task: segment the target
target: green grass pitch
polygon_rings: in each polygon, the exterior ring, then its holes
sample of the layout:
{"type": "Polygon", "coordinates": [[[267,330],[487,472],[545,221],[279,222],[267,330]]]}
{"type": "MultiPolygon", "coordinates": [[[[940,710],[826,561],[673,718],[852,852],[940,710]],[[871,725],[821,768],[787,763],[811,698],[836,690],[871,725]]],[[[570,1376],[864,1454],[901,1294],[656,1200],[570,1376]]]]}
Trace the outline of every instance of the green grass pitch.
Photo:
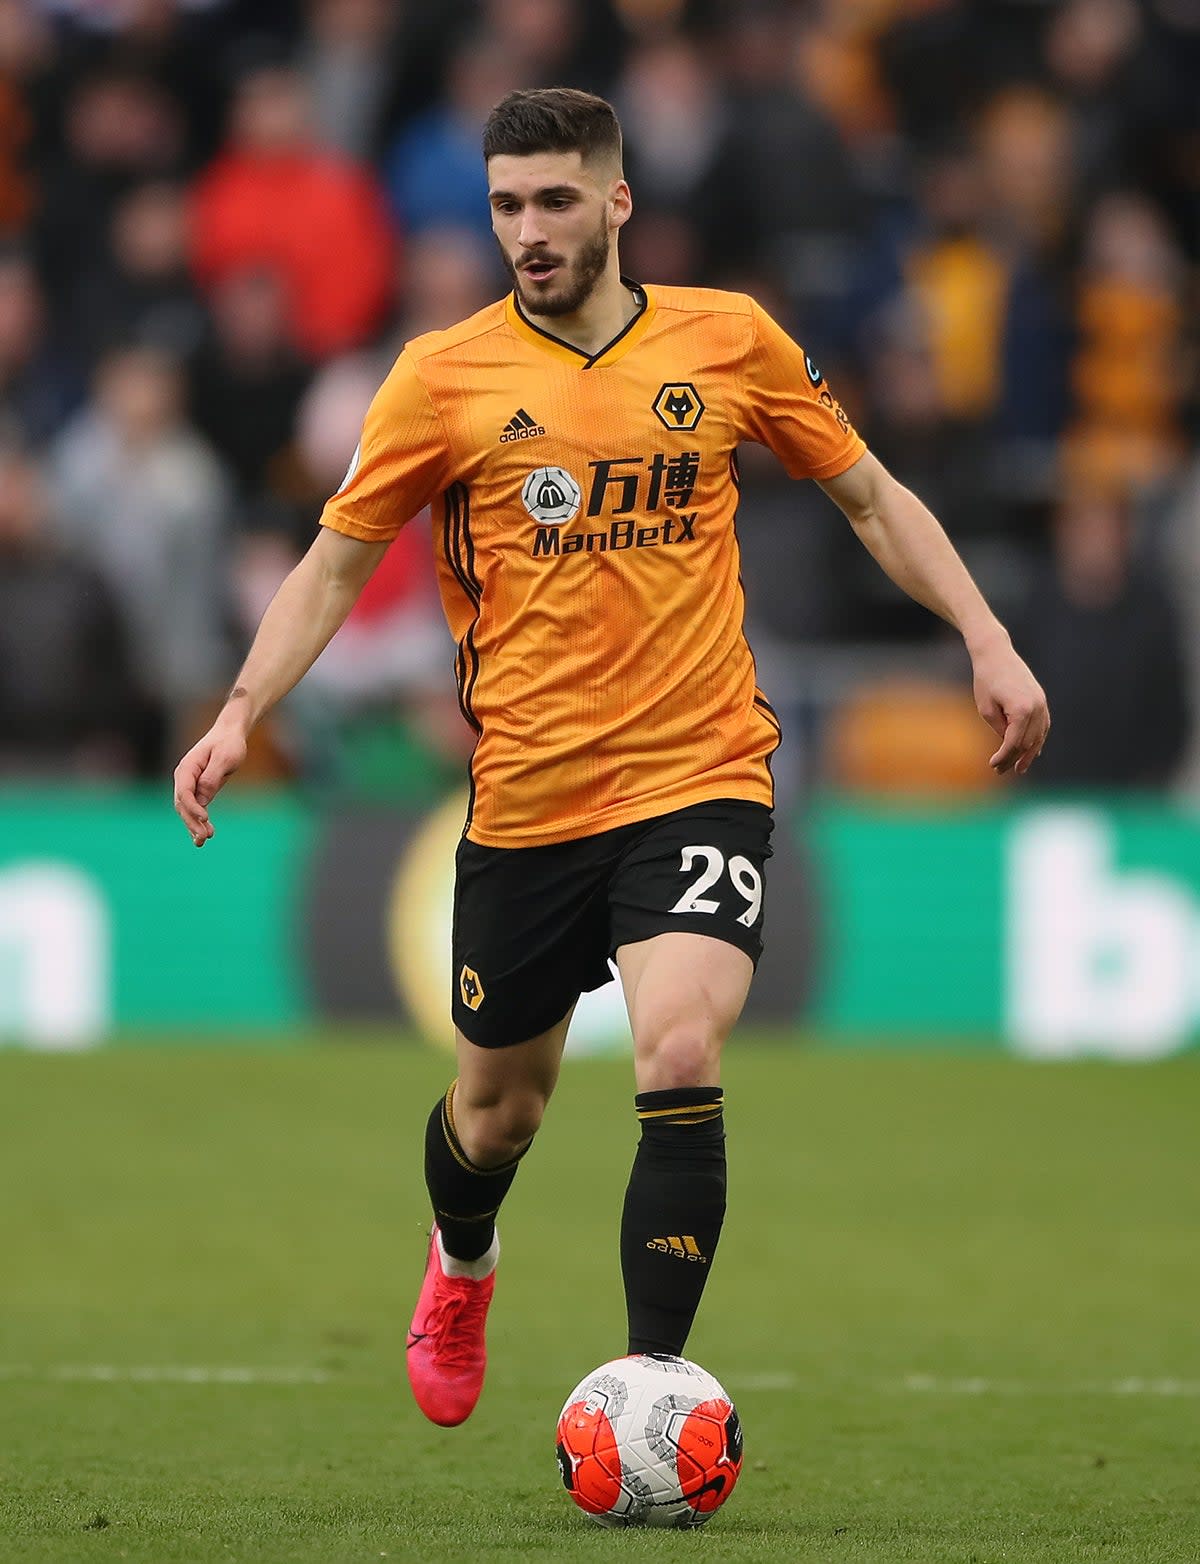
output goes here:
{"type": "Polygon", "coordinates": [[[739,1040],[726,1067],[732,1193],[725,1237],[689,1352],[724,1381],[742,1411],[748,1456],[730,1505],[701,1533],[600,1532],[576,1512],[557,1482],[552,1429],[563,1395],[586,1370],[623,1349],[615,1224],[635,1131],[626,1061],[573,1061],[506,1209],[488,1385],[474,1419],[456,1432],[429,1427],[408,1400],[403,1335],[423,1263],[425,1203],[419,1170],[421,1127],[449,1072],[441,1056],[331,1037],[309,1050],[112,1051],[71,1058],[0,1053],[0,1559],[16,1561],[247,1561],[691,1560],[983,1564],[1192,1561],[1200,1548],[1200,1058],[1147,1067],[1033,1066],[997,1056],[837,1054],[739,1040]]]}

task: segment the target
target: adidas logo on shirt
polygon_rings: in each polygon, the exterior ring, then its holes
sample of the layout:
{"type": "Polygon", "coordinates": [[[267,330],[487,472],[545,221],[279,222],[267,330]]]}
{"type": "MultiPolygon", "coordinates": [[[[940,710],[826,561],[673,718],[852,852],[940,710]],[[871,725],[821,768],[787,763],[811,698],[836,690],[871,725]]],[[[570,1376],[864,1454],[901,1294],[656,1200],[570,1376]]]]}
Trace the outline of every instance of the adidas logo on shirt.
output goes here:
{"type": "Polygon", "coordinates": [[[532,438],[546,433],[544,426],[539,425],[523,408],[519,408],[506,425],[500,437],[500,443],[505,443],[532,438]]]}

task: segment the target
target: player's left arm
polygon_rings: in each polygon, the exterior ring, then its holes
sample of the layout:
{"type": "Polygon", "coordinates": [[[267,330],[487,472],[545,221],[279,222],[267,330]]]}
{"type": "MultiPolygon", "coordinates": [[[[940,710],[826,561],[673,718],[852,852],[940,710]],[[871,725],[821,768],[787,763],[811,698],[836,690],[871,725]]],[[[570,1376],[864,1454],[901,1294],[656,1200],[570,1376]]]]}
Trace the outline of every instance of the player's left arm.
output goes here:
{"type": "Polygon", "coordinates": [[[980,712],[1002,741],[988,763],[998,772],[1024,774],[1042,749],[1050,723],[1045,693],[1013,647],[1007,631],[992,612],[940,524],[919,498],[897,481],[869,451],[840,476],[817,480],[846,515],[861,541],[892,580],[912,598],[952,624],[962,635],[973,664],[975,701],[980,712]]]}

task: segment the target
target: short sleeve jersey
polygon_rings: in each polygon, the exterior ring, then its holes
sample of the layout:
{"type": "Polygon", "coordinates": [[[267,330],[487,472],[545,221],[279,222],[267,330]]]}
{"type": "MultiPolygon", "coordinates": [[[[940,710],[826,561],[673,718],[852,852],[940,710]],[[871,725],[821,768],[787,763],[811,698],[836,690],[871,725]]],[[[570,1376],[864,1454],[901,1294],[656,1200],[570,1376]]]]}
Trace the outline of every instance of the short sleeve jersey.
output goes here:
{"type": "Polygon", "coordinates": [[[390,540],[410,517],[432,503],[440,592],[455,644],[459,701],[476,735],[467,837],[489,847],[535,846],[579,838],[718,797],[772,803],[769,756],[780,740],[777,718],[758,688],[745,634],[735,519],[738,493],[737,446],[745,440],[766,444],[797,479],[835,477],[856,462],[866,449],[811,359],[750,297],[712,290],[656,287],[641,290],[642,309],[619,337],[591,358],[533,325],[512,296],[458,325],[409,342],[373,401],[347,479],[321,515],[324,525],[364,541],[390,540]]]}

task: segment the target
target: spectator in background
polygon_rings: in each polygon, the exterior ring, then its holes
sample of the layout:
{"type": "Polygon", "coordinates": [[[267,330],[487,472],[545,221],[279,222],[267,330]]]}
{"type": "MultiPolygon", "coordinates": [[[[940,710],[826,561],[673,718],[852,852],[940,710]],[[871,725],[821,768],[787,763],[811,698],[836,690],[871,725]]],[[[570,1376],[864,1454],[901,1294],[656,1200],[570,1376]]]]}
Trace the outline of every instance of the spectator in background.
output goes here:
{"type": "Polygon", "coordinates": [[[589,63],[584,45],[584,11],[594,14],[603,6],[581,6],[577,0],[482,0],[482,30],[488,37],[500,42],[522,62],[520,85],[530,87],[555,85],[568,77],[579,82],[589,63]]]}
{"type": "Polygon", "coordinates": [[[49,130],[49,82],[55,58],[50,30],[24,0],[0,0],[0,237],[26,232],[37,203],[36,163],[45,153],[44,143],[49,130]]]}
{"type": "Polygon", "coordinates": [[[1042,89],[1015,86],[996,95],[986,104],[977,131],[994,241],[1009,270],[1003,319],[1000,391],[992,425],[1005,482],[1017,498],[1046,499],[1055,481],[1056,445],[1070,413],[1069,370],[1073,339],[1069,244],[1076,198],[1070,119],[1060,104],[1042,89]]]}
{"type": "Polygon", "coordinates": [[[860,177],[873,193],[887,198],[900,173],[900,145],[895,135],[895,109],[884,82],[878,44],[890,7],[889,0],[816,0],[802,16],[796,56],[797,75],[805,95],[831,119],[851,154],[860,177]]]}
{"type": "Polygon", "coordinates": [[[919,156],[941,141],[965,131],[988,95],[1006,83],[1036,80],[1045,8],[1039,5],[980,5],[977,0],[898,0],[878,42],[881,74],[889,90],[899,127],[912,150],[919,156]]]}
{"type": "Polygon", "coordinates": [[[462,45],[450,59],[445,100],[415,119],[394,143],[385,161],[385,182],[394,219],[411,236],[428,228],[455,226],[492,240],[486,176],[479,154],[482,127],[494,103],[523,81],[523,61],[509,49],[506,41],[481,32],[462,45]]]}
{"type": "Polygon", "coordinates": [[[728,91],[727,128],[698,205],[710,277],[720,285],[739,284],[748,271],[763,270],[784,280],[799,330],[815,354],[825,355],[843,326],[855,241],[861,233],[866,215],[862,190],[848,152],[831,121],[804,96],[798,84],[795,57],[796,30],[790,15],[769,6],[735,10],[723,24],[720,41],[728,91]]]}
{"type": "Polygon", "coordinates": [[[687,212],[670,208],[640,205],[623,231],[624,261],[629,275],[643,282],[679,286],[704,284],[702,240],[696,223],[687,212]]]}
{"type": "Polygon", "coordinates": [[[236,37],[236,11],[248,10],[240,29],[270,27],[268,0],[254,0],[247,8],[233,0],[95,0],[72,4],[54,0],[58,9],[73,12],[68,51],[70,56],[115,64],[159,85],[179,113],[182,142],[180,166],[192,169],[214,153],[219,136],[224,90],[222,67],[228,50],[236,37]]]}
{"type": "Polygon", "coordinates": [[[402,10],[393,0],[308,0],[305,36],[297,63],[306,80],[314,113],[314,131],[322,145],[360,163],[374,158],[379,150],[384,119],[393,96],[398,68],[397,52],[403,47],[402,10]]]}
{"type": "Polygon", "coordinates": [[[149,692],[164,704],[177,724],[187,725],[192,706],[213,697],[229,674],[229,649],[226,631],[227,590],[222,566],[228,523],[228,483],[211,449],[185,420],[182,374],[178,362],[155,348],[131,347],[112,351],[99,363],[93,400],[61,434],[52,453],[61,541],[98,570],[122,605],[132,631],[139,676],[149,692]]]}
{"type": "Polygon", "coordinates": [[[209,293],[229,274],[259,268],[276,273],[286,289],[291,340],[299,353],[316,362],[364,343],[381,326],[393,283],[395,239],[375,179],[365,167],[319,147],[314,140],[310,97],[301,73],[286,64],[267,64],[248,70],[235,88],[227,147],[201,176],[194,189],[193,262],[202,287],[209,293]]]}
{"type": "Polygon", "coordinates": [[[1068,450],[1083,445],[1094,462],[1101,459],[1112,483],[1144,487],[1161,481],[1180,465],[1185,451],[1182,411],[1186,390],[1184,328],[1184,261],[1161,215],[1143,196],[1116,191],[1098,201],[1088,216],[1077,290],[1078,347],[1072,366],[1075,413],[1067,438],[1068,450]]]}
{"type": "Polygon", "coordinates": [[[120,65],[102,64],[90,69],[71,88],[64,107],[62,151],[44,172],[35,229],[39,269],[55,306],[67,307],[80,267],[106,251],[114,210],[121,197],[134,185],[174,174],[182,161],[186,138],[180,107],[158,83],[120,65]]]}
{"type": "Polygon", "coordinates": [[[1129,177],[1137,128],[1151,110],[1156,84],[1155,73],[1145,45],[1145,26],[1136,0],[1068,0],[1053,9],[1046,25],[1044,55],[1050,82],[1060,92],[1072,118],[1073,156],[1079,187],[1086,197],[1129,177]]]}
{"type": "Polygon", "coordinates": [[[625,132],[625,168],[638,193],[634,214],[622,237],[624,263],[630,275],[643,282],[687,285],[701,282],[703,239],[695,217],[703,185],[711,176],[713,163],[727,129],[725,103],[715,71],[706,53],[689,36],[653,31],[630,51],[613,96],[625,132]]]}
{"type": "Polygon", "coordinates": [[[43,290],[31,260],[21,251],[0,252],[0,438],[39,448],[54,436],[83,399],[84,385],[79,367],[71,352],[49,334],[43,290]]]}
{"type": "Polygon", "coordinates": [[[955,142],[933,153],[922,166],[918,183],[918,226],[903,247],[899,263],[900,300],[923,325],[943,417],[958,430],[978,426],[991,418],[1003,392],[1002,350],[1010,277],[1009,264],[988,222],[989,202],[980,160],[970,146],[955,142]]]}
{"type": "MultiPolygon", "coordinates": [[[[182,9],[188,16],[222,12],[230,5],[230,0],[178,0],[33,0],[44,10],[69,20],[72,27],[96,34],[152,39],[170,30],[177,10],[182,9]]],[[[254,9],[270,9],[265,5],[254,9]]]]}
{"type": "Polygon", "coordinates": [[[48,501],[40,472],[31,455],[15,447],[0,447],[0,778],[131,776],[143,748],[148,714],[132,667],[127,634],[116,600],[97,571],[53,542],[48,527],[48,501]]]}
{"type": "Polygon", "coordinates": [[[412,0],[398,0],[399,30],[393,56],[395,78],[383,116],[384,152],[400,131],[442,100],[450,61],[461,45],[479,26],[479,0],[439,0],[437,7],[412,0]]]}
{"type": "MultiPolygon", "coordinates": [[[[933,507],[987,593],[1008,609],[1012,596],[1011,545],[1000,537],[1007,522],[991,465],[990,430],[1004,390],[1003,350],[1010,283],[1010,260],[991,224],[989,200],[978,151],[969,140],[957,136],[926,150],[915,169],[913,209],[880,222],[876,243],[862,265],[856,342],[867,401],[862,423],[881,460],[933,507]]],[[[860,551],[846,561],[845,581],[853,602],[852,620],[867,639],[886,633],[927,638],[930,626],[880,573],[869,570],[860,551]]]]}
{"type": "Polygon", "coordinates": [[[412,239],[406,257],[403,309],[394,341],[395,352],[399,352],[406,341],[472,315],[505,293],[508,285],[493,244],[472,231],[448,227],[431,227],[412,239]]]}
{"type": "Polygon", "coordinates": [[[1034,659],[1054,715],[1054,742],[1045,748],[1041,786],[1095,786],[1163,788],[1171,782],[1187,747],[1192,719],[1187,690],[1186,660],[1177,610],[1151,558],[1135,552],[1133,509],[1128,494],[1083,476],[1071,482],[1053,520],[1053,561],[1013,627],[1013,640],[1023,656],[1034,659]]]}
{"type": "Polygon", "coordinates": [[[629,56],[614,97],[622,116],[622,124],[628,147],[628,171],[637,188],[639,203],[672,211],[689,208],[707,177],[728,128],[725,104],[711,64],[695,42],[682,35],[661,34],[636,46],[629,56]]]}
{"type": "Polygon", "coordinates": [[[81,267],[72,294],[73,338],[85,351],[90,365],[116,343],[135,341],[153,344],[186,359],[197,350],[206,330],[207,315],[190,273],[188,211],[183,185],[164,178],[135,185],[118,200],[113,213],[107,245],[89,266],[81,267]]]}
{"type": "Polygon", "coordinates": [[[1193,263],[1200,260],[1200,158],[1196,151],[1200,135],[1200,9],[1190,0],[1149,0],[1148,21],[1152,30],[1155,65],[1155,93],[1139,141],[1137,168],[1140,186],[1159,201],[1193,263]]]}
{"type": "Polygon", "coordinates": [[[229,273],[215,285],[211,297],[212,328],[190,368],[190,402],[195,423],[217,450],[236,481],[242,505],[258,505],[288,459],[298,406],[312,373],[290,342],[286,293],[280,276],[271,270],[251,269],[229,273]]]}

